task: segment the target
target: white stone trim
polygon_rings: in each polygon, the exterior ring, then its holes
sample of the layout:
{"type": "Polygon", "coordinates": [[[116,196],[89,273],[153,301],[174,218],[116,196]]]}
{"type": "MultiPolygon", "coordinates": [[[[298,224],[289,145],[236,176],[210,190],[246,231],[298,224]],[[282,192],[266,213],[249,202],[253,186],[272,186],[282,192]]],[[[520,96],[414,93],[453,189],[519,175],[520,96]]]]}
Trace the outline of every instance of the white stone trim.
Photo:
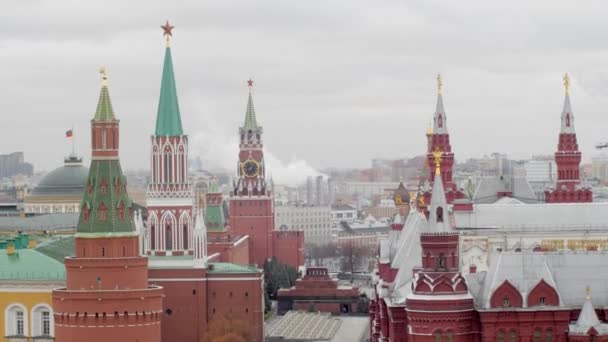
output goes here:
{"type": "Polygon", "coordinates": [[[34,337],[38,336],[42,336],[42,321],[38,322],[39,327],[37,324],[36,316],[37,312],[35,311],[41,308],[47,309],[49,313],[50,336],[54,336],[54,317],[53,310],[49,304],[45,303],[39,303],[34,306],[31,310],[31,314],[30,316],[32,321],[31,328],[30,336],[34,337]]]}
{"type": "Polygon", "coordinates": [[[10,313],[10,310],[16,307],[20,309],[23,313],[23,332],[24,332],[23,336],[28,336],[29,330],[29,313],[26,306],[20,303],[14,302],[7,305],[4,313],[5,321],[5,329],[4,336],[9,336],[16,335],[12,328],[13,328],[15,323],[13,318],[10,313]]]}

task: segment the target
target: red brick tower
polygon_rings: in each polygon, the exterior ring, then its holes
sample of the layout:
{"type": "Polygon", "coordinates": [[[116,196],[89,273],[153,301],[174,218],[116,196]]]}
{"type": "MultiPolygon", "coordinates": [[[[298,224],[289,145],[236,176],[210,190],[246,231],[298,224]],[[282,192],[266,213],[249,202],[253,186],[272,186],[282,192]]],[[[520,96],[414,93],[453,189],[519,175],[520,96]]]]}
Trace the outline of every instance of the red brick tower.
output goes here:
{"type": "Polygon", "coordinates": [[[410,341],[443,341],[466,342],[479,340],[473,297],[469,294],[466,282],[459,270],[458,233],[454,231],[449,223],[446,198],[442,180],[441,161],[442,152],[437,150],[434,154],[433,164],[436,169],[429,212],[428,228],[420,233],[420,240],[422,252],[422,267],[416,272],[412,284],[412,293],[407,296],[406,303],[406,308],[409,324],[410,341]]]}
{"type": "Polygon", "coordinates": [[[577,138],[574,126],[574,118],[571,107],[569,95],[569,89],[570,81],[567,73],[564,77],[565,95],[564,105],[561,116],[561,126],[557,150],[555,153],[555,159],[558,171],[556,185],[555,189],[545,191],[545,202],[550,203],[579,202],[592,202],[592,193],[591,189],[580,186],[580,169],[581,153],[578,149],[577,138]]]}
{"type": "Polygon", "coordinates": [[[244,235],[249,235],[251,243],[250,252],[250,261],[261,267],[266,259],[273,255],[272,233],[274,229],[274,214],[271,190],[267,185],[265,178],[265,167],[263,151],[262,127],[258,126],[252,98],[253,80],[248,80],[249,94],[245,120],[243,126],[239,128],[240,141],[239,146],[239,159],[237,167],[237,179],[234,183],[230,203],[230,226],[235,234],[244,235]]]}
{"type": "MultiPolygon", "coordinates": [[[[447,117],[444,109],[442,95],[442,80],[439,74],[437,78],[438,84],[438,94],[436,108],[433,121],[433,129],[427,131],[427,163],[430,170],[435,170],[435,159],[433,154],[436,150],[442,152],[441,177],[445,191],[446,199],[448,203],[452,203],[454,199],[464,198],[464,194],[458,189],[452,178],[452,173],[454,161],[454,154],[451,147],[447,125],[447,117]]],[[[423,207],[426,212],[426,206],[430,201],[431,194],[428,190],[423,196],[424,200],[423,207]]],[[[429,183],[433,184],[435,177],[434,172],[429,172],[429,183]]]]}
{"type": "Polygon", "coordinates": [[[102,69],[102,88],[96,112],[91,124],[92,148],[92,159],[75,238],[75,256],[66,258],[66,287],[53,291],[56,342],[90,342],[121,341],[160,342],[161,330],[162,288],[148,285],[148,257],[140,256],[138,236],[135,230],[132,203],[126,191],[126,178],[122,173],[119,158],[119,121],[115,118],[108,91],[106,71],[102,69]]]}
{"type": "Polygon", "coordinates": [[[155,132],[151,137],[151,161],[150,180],[146,196],[146,203],[148,214],[148,230],[146,236],[146,251],[152,255],[177,255],[192,254],[192,239],[194,194],[189,180],[188,169],[188,136],[183,133],[178,101],[170,47],[169,43],[173,27],[168,22],[162,27],[166,38],[166,44],[160,95],[155,132]]]}

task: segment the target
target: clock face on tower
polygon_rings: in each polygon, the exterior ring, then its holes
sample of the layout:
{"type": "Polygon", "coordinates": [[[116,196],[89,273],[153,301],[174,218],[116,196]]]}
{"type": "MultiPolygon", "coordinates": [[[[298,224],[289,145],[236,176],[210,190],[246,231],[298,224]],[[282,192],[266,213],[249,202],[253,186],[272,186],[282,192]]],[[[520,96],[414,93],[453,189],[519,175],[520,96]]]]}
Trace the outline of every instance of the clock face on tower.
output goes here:
{"type": "Polygon", "coordinates": [[[251,178],[256,177],[259,173],[259,165],[257,161],[253,160],[248,160],[243,163],[241,167],[243,172],[246,177],[250,177],[251,178]]]}

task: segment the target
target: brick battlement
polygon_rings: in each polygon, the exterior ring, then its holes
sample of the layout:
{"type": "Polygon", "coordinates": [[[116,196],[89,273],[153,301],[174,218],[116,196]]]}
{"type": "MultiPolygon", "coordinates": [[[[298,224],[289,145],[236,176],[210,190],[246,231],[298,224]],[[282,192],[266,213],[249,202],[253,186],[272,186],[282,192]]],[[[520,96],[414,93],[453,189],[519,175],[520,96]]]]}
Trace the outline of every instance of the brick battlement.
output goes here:
{"type": "Polygon", "coordinates": [[[304,235],[304,232],[300,230],[292,230],[290,231],[276,231],[276,234],[277,238],[299,238],[299,237],[304,235]]]}

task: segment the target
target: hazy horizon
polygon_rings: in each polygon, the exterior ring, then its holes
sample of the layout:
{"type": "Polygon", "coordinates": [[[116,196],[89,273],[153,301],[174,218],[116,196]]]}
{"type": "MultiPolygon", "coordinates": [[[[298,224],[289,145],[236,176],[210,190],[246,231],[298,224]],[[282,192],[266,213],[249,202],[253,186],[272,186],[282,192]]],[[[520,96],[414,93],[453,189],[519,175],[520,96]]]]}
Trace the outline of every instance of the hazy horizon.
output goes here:
{"type": "Polygon", "coordinates": [[[148,169],[150,141],[155,122],[163,60],[164,42],[160,25],[168,19],[175,25],[172,52],[183,126],[190,139],[190,157],[201,157],[209,166],[235,170],[237,157],[237,129],[244,119],[248,77],[255,79],[254,101],[259,124],[263,125],[268,170],[278,182],[291,182],[328,167],[370,167],[372,158],[409,158],[424,153],[426,143],[424,133],[435,109],[437,73],[443,74],[443,96],[453,150],[458,161],[499,151],[516,160],[556,151],[564,93],[562,78],[566,71],[572,78],[571,97],[580,150],[586,162],[597,153],[593,146],[608,139],[601,122],[608,103],[608,50],[599,43],[608,24],[603,17],[608,3],[581,5],[560,1],[490,3],[478,0],[465,8],[455,1],[383,1],[371,3],[360,1],[293,2],[274,0],[173,4],[154,4],[144,1],[89,3],[71,1],[29,2],[10,0],[0,5],[1,48],[0,67],[3,77],[0,94],[6,121],[1,138],[0,154],[21,150],[38,171],[58,167],[71,148],[64,131],[74,127],[77,150],[89,160],[89,124],[96,107],[100,84],[98,68],[106,65],[114,110],[121,121],[121,159],[124,170],[148,169]]]}

